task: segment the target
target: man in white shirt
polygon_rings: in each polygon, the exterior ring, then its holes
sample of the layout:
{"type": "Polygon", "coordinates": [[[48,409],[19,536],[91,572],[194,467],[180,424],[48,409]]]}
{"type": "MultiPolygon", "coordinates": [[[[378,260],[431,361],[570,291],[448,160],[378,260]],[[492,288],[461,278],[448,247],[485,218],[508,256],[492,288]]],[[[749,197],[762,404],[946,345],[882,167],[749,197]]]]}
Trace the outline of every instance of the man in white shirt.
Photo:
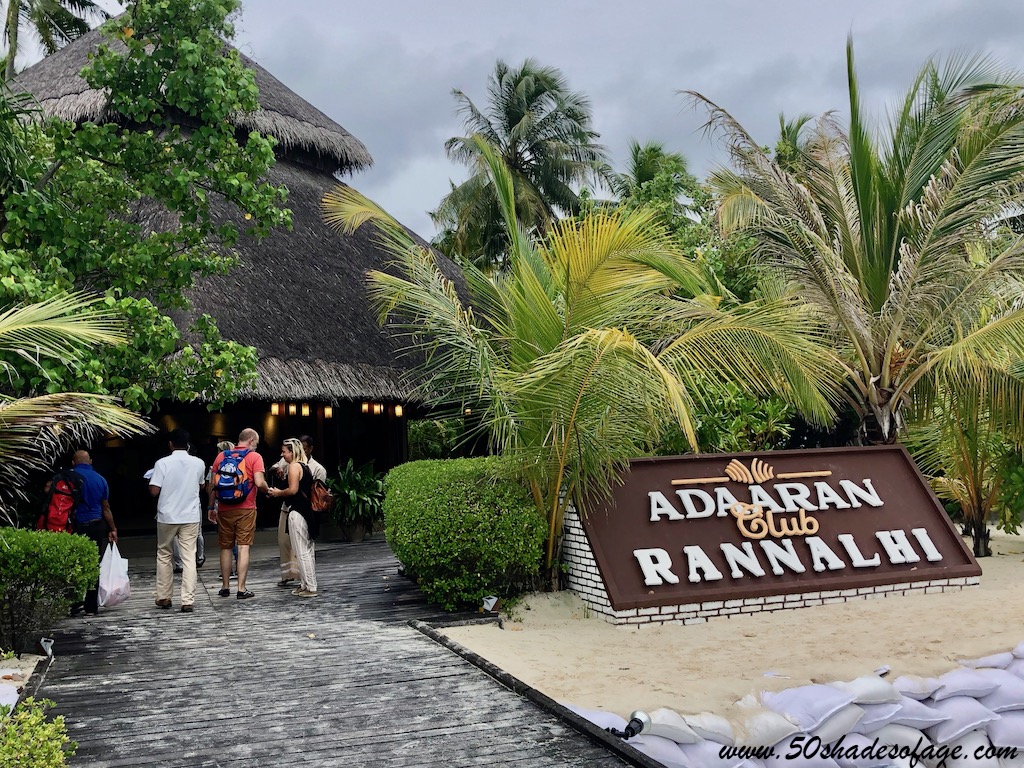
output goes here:
{"type": "Polygon", "coordinates": [[[189,454],[189,433],[178,427],[170,433],[169,446],[172,453],[156,462],[150,484],[150,493],[157,498],[157,556],[156,605],[160,608],[171,609],[173,584],[172,545],[177,540],[183,563],[181,586],[181,612],[192,613],[197,580],[196,561],[196,546],[201,520],[200,492],[205,488],[206,467],[202,460],[189,454]]]}

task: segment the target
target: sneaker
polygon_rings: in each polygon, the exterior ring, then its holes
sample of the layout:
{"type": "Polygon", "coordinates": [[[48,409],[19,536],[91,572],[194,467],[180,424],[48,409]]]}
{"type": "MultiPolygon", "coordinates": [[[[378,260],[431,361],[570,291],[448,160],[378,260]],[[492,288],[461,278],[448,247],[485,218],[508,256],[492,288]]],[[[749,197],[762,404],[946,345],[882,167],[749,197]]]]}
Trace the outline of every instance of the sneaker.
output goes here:
{"type": "Polygon", "coordinates": [[[230,575],[230,580],[237,580],[237,572],[233,571],[230,575]]]}
{"type": "Polygon", "coordinates": [[[252,591],[246,590],[237,592],[236,598],[240,600],[246,599],[253,598],[256,596],[252,591]]]}
{"type": "Polygon", "coordinates": [[[291,587],[295,580],[291,578],[281,579],[276,586],[284,588],[291,587]]]}
{"type": "Polygon", "coordinates": [[[179,574],[183,573],[183,567],[179,566],[177,566],[173,568],[173,573],[175,574],[179,574]]]}
{"type": "Polygon", "coordinates": [[[308,598],[317,597],[317,592],[315,591],[304,590],[300,590],[295,593],[297,597],[308,598]]]}
{"type": "Polygon", "coordinates": [[[231,594],[231,590],[228,588],[221,588],[218,592],[219,597],[229,597],[231,594]]]}
{"type": "Polygon", "coordinates": [[[163,609],[168,609],[172,607],[172,601],[169,599],[155,599],[155,604],[158,608],[163,609]]]}
{"type": "Polygon", "coordinates": [[[194,606],[191,604],[186,604],[181,606],[180,611],[183,613],[192,613],[194,610],[194,606]]]}
{"type": "Polygon", "coordinates": [[[199,557],[197,556],[196,564],[198,568],[203,566],[207,558],[203,557],[199,557]]]}
{"type": "Polygon", "coordinates": [[[306,591],[301,587],[297,587],[299,588],[292,589],[290,594],[296,596],[298,596],[301,592],[306,591]]]}

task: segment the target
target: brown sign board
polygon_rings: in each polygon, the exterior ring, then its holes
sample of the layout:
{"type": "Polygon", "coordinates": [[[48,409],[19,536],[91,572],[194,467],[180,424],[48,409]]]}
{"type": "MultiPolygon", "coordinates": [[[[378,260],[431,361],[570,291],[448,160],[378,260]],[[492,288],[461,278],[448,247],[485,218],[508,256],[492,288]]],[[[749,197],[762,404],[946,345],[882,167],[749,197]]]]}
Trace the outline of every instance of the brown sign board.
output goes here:
{"type": "Polygon", "coordinates": [[[898,445],[641,459],[633,460],[621,486],[613,489],[610,502],[588,505],[582,521],[614,611],[784,594],[836,590],[980,575],[982,571],[905,449],[898,445]]]}

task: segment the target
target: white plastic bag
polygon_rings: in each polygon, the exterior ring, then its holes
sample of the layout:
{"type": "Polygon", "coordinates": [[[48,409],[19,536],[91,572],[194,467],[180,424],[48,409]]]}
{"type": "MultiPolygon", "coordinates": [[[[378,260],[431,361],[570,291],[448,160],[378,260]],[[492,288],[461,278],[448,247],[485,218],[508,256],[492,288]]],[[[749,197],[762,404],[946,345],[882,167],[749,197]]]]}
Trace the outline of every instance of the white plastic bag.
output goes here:
{"type": "Polygon", "coordinates": [[[107,547],[100,564],[100,572],[98,596],[99,606],[110,607],[118,605],[126,600],[130,596],[131,591],[128,573],[128,560],[121,556],[116,544],[112,543],[107,547]]]}

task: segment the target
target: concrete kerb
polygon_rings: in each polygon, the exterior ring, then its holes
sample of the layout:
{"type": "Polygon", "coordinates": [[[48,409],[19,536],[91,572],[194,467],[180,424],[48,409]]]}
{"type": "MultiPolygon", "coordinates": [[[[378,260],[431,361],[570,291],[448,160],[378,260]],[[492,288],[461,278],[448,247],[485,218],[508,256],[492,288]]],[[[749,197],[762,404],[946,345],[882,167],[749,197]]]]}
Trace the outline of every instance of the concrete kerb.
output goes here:
{"type": "Polygon", "coordinates": [[[23,688],[18,700],[18,704],[30,697],[35,697],[45,678],[47,672],[54,658],[51,654],[43,657],[37,662],[33,671],[23,688]]]}
{"type": "MultiPolygon", "coordinates": [[[[665,768],[662,764],[633,748],[626,742],[614,736],[488,661],[477,654],[445,636],[430,624],[417,620],[409,620],[409,625],[480,669],[505,687],[529,700],[599,745],[614,753],[629,764],[638,768],[665,768]]],[[[461,622],[465,624],[474,622],[461,622]]]]}

